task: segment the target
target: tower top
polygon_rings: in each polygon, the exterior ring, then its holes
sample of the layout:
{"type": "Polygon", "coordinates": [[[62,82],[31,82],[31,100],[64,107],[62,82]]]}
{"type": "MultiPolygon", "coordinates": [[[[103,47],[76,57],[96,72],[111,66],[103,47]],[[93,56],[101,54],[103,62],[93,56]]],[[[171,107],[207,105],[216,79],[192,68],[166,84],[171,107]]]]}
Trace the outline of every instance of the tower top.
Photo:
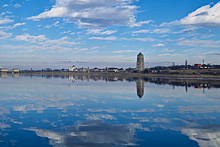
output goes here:
{"type": "Polygon", "coordinates": [[[140,52],[138,55],[139,56],[140,55],[144,55],[140,52]]]}

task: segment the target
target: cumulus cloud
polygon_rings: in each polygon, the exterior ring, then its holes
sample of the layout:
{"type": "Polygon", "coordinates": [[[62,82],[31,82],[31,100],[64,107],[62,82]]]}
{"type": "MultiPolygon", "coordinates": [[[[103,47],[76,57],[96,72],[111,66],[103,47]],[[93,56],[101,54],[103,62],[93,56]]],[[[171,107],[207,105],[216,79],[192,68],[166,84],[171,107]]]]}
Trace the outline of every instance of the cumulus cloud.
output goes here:
{"type": "Polygon", "coordinates": [[[147,42],[150,41],[150,42],[157,41],[157,39],[151,38],[122,38],[122,40],[135,40],[147,42]]]}
{"type": "Polygon", "coordinates": [[[193,40],[178,40],[178,43],[176,44],[181,45],[192,46],[207,47],[220,47],[220,41],[206,40],[201,40],[195,39],[193,40]]]}
{"type": "Polygon", "coordinates": [[[90,49],[97,49],[101,47],[99,47],[93,47],[90,49]]]}
{"type": "Polygon", "coordinates": [[[159,34],[160,33],[165,33],[169,32],[169,29],[156,29],[152,32],[159,34]]]}
{"type": "Polygon", "coordinates": [[[118,31],[116,30],[110,30],[102,31],[102,29],[91,29],[87,30],[87,33],[85,34],[92,34],[105,35],[109,35],[114,33],[118,31]]]}
{"type": "Polygon", "coordinates": [[[99,37],[91,37],[88,39],[95,40],[93,39],[98,40],[114,40],[118,39],[114,36],[110,37],[105,37],[107,38],[99,37]]]}
{"type": "Polygon", "coordinates": [[[56,21],[56,22],[50,25],[47,25],[43,28],[50,28],[54,26],[58,26],[56,25],[60,22],[58,21],[56,21]]]}
{"type": "Polygon", "coordinates": [[[148,30],[140,30],[138,31],[134,31],[133,34],[142,33],[146,33],[150,31],[148,30]]]}
{"type": "Polygon", "coordinates": [[[211,8],[211,4],[209,5],[202,6],[202,7],[197,9],[197,10],[189,14],[178,22],[183,25],[192,25],[200,27],[209,28],[219,28],[220,26],[220,18],[219,20],[220,14],[220,2],[219,2],[212,7],[211,8]]]}
{"type": "Polygon", "coordinates": [[[185,29],[179,31],[173,32],[173,34],[186,33],[195,32],[193,31],[199,28],[197,27],[189,27],[185,29]]]}
{"type": "Polygon", "coordinates": [[[69,39],[68,36],[65,36],[61,38],[60,39],[48,40],[44,42],[40,42],[39,44],[48,45],[56,44],[59,45],[63,45],[72,46],[77,44],[79,44],[73,41],[71,41],[71,42],[67,40],[69,39]]]}
{"type": "Polygon", "coordinates": [[[118,25],[124,25],[133,27],[136,26],[140,26],[143,24],[148,24],[152,20],[139,22],[136,23],[135,15],[137,12],[138,6],[132,4],[132,0],[93,0],[56,0],[56,4],[49,10],[47,10],[43,12],[36,16],[32,16],[26,19],[39,20],[39,19],[52,18],[66,18],[67,21],[76,23],[77,24],[82,28],[100,28],[118,25]]]}
{"type": "Polygon", "coordinates": [[[85,51],[89,49],[86,48],[82,48],[84,49],[80,49],[79,51],[85,51]]]}
{"type": "Polygon", "coordinates": [[[16,36],[14,40],[19,41],[26,41],[31,43],[35,43],[48,46],[51,45],[55,45],[53,44],[59,45],[63,45],[72,46],[76,44],[79,44],[77,43],[73,41],[71,41],[71,42],[67,40],[69,39],[68,36],[65,36],[59,39],[57,39],[51,40],[45,37],[45,35],[32,36],[28,34],[22,34],[24,35],[20,35],[16,36]]]}
{"type": "Polygon", "coordinates": [[[18,8],[22,6],[18,3],[17,3],[13,5],[15,6],[13,7],[18,8]]]}
{"type": "Polygon", "coordinates": [[[12,33],[7,33],[1,30],[0,31],[0,39],[6,39],[12,36],[12,33]]]}
{"type": "Polygon", "coordinates": [[[132,24],[131,27],[139,27],[143,25],[144,24],[149,24],[149,23],[154,21],[151,20],[147,20],[149,21],[143,21],[136,23],[132,24]]]}
{"type": "Polygon", "coordinates": [[[162,52],[174,52],[175,50],[164,49],[162,52]]]}
{"type": "Polygon", "coordinates": [[[13,22],[14,20],[6,18],[4,18],[0,17],[0,25],[3,24],[5,24],[13,22]]]}
{"type": "Polygon", "coordinates": [[[95,51],[85,52],[88,53],[97,53],[99,51],[97,50],[95,51]]]}
{"type": "Polygon", "coordinates": [[[16,28],[17,27],[27,24],[24,22],[22,23],[17,23],[12,26],[2,27],[0,27],[2,29],[7,29],[7,30],[16,28]]]}
{"type": "Polygon", "coordinates": [[[166,54],[161,54],[157,55],[160,57],[165,56],[173,56],[171,57],[176,56],[182,56],[182,54],[176,54],[164,53],[166,54]]]}
{"type": "Polygon", "coordinates": [[[7,7],[11,5],[5,4],[4,3],[3,7],[7,7]]]}
{"type": "Polygon", "coordinates": [[[163,44],[155,44],[151,46],[155,47],[162,47],[166,45],[163,44]]]}
{"type": "MultiPolygon", "coordinates": [[[[70,29],[69,31],[59,32],[62,34],[66,34],[71,32],[71,31],[70,29]]],[[[75,33],[73,33],[73,34],[74,34],[75,33]]],[[[72,34],[72,33],[71,33],[71,34],[72,34]]]]}
{"type": "Polygon", "coordinates": [[[32,36],[28,34],[22,34],[24,35],[19,35],[15,37],[15,40],[18,41],[27,41],[31,43],[34,43],[47,40],[47,38],[45,38],[45,35],[32,36]]]}
{"type": "Polygon", "coordinates": [[[112,53],[124,53],[137,52],[137,50],[121,50],[117,51],[113,51],[112,53]]]}

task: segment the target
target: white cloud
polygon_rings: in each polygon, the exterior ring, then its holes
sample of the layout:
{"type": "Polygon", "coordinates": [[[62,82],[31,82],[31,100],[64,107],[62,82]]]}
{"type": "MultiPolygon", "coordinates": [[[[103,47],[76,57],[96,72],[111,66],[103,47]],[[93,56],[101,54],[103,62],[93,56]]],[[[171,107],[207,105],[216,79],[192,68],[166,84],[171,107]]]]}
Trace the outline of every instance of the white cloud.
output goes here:
{"type": "Polygon", "coordinates": [[[30,52],[44,50],[57,50],[59,52],[71,51],[72,49],[70,48],[58,46],[59,45],[45,46],[46,45],[40,46],[35,45],[29,46],[19,46],[5,45],[0,46],[2,47],[0,48],[5,49],[20,50],[16,52],[30,52]]]}
{"type": "Polygon", "coordinates": [[[13,7],[18,8],[22,6],[18,3],[17,3],[13,5],[15,6],[13,7]]]}
{"type": "Polygon", "coordinates": [[[107,38],[99,37],[90,37],[89,39],[103,40],[114,40],[118,39],[114,36],[110,37],[105,37],[107,38]]]}
{"type": "Polygon", "coordinates": [[[78,50],[80,51],[85,51],[89,49],[87,48],[83,48],[83,49],[78,50]]]}
{"type": "Polygon", "coordinates": [[[179,21],[181,25],[192,25],[200,27],[211,28],[220,28],[220,18],[219,20],[220,14],[220,2],[219,2],[212,7],[210,5],[206,5],[189,14],[185,17],[179,21]]]}
{"type": "Polygon", "coordinates": [[[6,39],[12,36],[12,33],[7,33],[1,30],[0,31],[0,39],[6,39]]]}
{"type": "Polygon", "coordinates": [[[139,33],[146,33],[150,31],[148,30],[138,30],[140,31],[135,31],[133,32],[134,34],[139,33]]]}
{"type": "Polygon", "coordinates": [[[74,41],[70,42],[67,40],[69,39],[68,36],[65,36],[59,39],[50,40],[47,38],[45,38],[45,35],[32,36],[28,34],[22,34],[24,35],[20,35],[16,36],[14,40],[19,41],[27,41],[31,43],[35,43],[45,45],[47,46],[52,45],[63,45],[72,46],[76,44],[79,44],[75,42],[74,41]]]}
{"type": "Polygon", "coordinates": [[[180,24],[178,20],[173,21],[168,23],[166,22],[164,22],[159,26],[163,27],[161,26],[172,25],[179,25],[180,24]]]}
{"type": "Polygon", "coordinates": [[[111,53],[126,53],[133,52],[137,52],[137,50],[120,50],[118,51],[114,51],[111,53]]]}
{"type": "Polygon", "coordinates": [[[88,53],[97,53],[99,51],[97,50],[95,51],[85,52],[88,53]]]}
{"type": "Polygon", "coordinates": [[[92,47],[94,48],[90,48],[93,49],[97,49],[101,47],[92,47]]]}
{"type": "Polygon", "coordinates": [[[102,29],[88,29],[87,32],[89,32],[85,34],[92,34],[105,35],[109,35],[114,33],[118,31],[116,30],[107,30],[102,32],[102,29]]]}
{"type": "Polygon", "coordinates": [[[215,47],[219,48],[220,46],[220,41],[206,40],[200,40],[196,39],[194,40],[178,40],[178,43],[176,44],[181,45],[191,46],[204,47],[215,47]]]}
{"type": "Polygon", "coordinates": [[[12,26],[2,27],[0,27],[2,29],[3,28],[9,30],[10,29],[14,29],[14,28],[27,24],[24,22],[22,23],[17,23],[12,26]]]}
{"type": "Polygon", "coordinates": [[[151,46],[155,47],[162,47],[166,45],[163,44],[156,44],[151,46]]]}
{"type": "Polygon", "coordinates": [[[175,50],[164,49],[162,52],[174,52],[175,50]]]}
{"type": "MultiPolygon", "coordinates": [[[[69,31],[59,32],[62,34],[66,34],[71,32],[71,31],[70,29],[69,31]]],[[[71,33],[71,34],[72,34],[73,33],[71,33]]]]}
{"type": "Polygon", "coordinates": [[[165,33],[169,32],[169,29],[155,29],[154,32],[155,33],[159,34],[160,33],[165,33]]]}
{"type": "Polygon", "coordinates": [[[139,27],[143,25],[144,24],[149,24],[149,23],[154,21],[151,20],[147,20],[149,21],[143,21],[136,23],[132,24],[131,27],[139,27]]]}
{"type": "Polygon", "coordinates": [[[182,56],[182,54],[172,54],[167,53],[163,54],[159,54],[158,56],[160,57],[165,56],[182,56]]]}
{"type": "Polygon", "coordinates": [[[41,42],[38,44],[50,45],[54,44],[61,45],[65,45],[72,46],[77,44],[79,44],[73,41],[71,42],[68,41],[68,38],[69,40],[68,36],[65,36],[59,39],[52,40],[48,40],[45,42],[41,42]]]}
{"type": "Polygon", "coordinates": [[[22,34],[24,35],[19,35],[15,37],[15,40],[18,41],[27,41],[31,43],[34,43],[44,41],[48,39],[44,37],[46,36],[45,35],[33,36],[28,35],[30,34],[22,34]]]}
{"type": "Polygon", "coordinates": [[[150,41],[150,42],[157,41],[157,39],[149,38],[122,38],[122,40],[135,40],[147,42],[150,41]]]}
{"type": "Polygon", "coordinates": [[[1,24],[5,24],[15,21],[7,18],[4,18],[0,17],[0,26],[1,24]]]}
{"type": "Polygon", "coordinates": [[[79,25],[79,27],[86,28],[100,28],[118,25],[124,25],[133,27],[136,26],[140,26],[143,24],[147,24],[153,21],[144,21],[136,23],[135,15],[137,12],[138,6],[134,5],[132,5],[132,1],[130,0],[56,0],[56,4],[48,11],[46,11],[36,16],[32,16],[26,19],[39,20],[39,19],[52,18],[67,18],[64,20],[71,22],[73,22],[79,25]]]}
{"type": "Polygon", "coordinates": [[[4,3],[3,7],[7,7],[11,5],[5,4],[4,3]]]}
{"type": "Polygon", "coordinates": [[[59,25],[56,25],[60,22],[58,21],[56,21],[56,22],[50,25],[47,25],[43,28],[51,28],[51,27],[55,26],[55,27],[59,25]]]}
{"type": "Polygon", "coordinates": [[[12,14],[12,12],[8,11],[4,12],[2,12],[0,16],[2,16],[6,14],[12,14]]]}
{"type": "Polygon", "coordinates": [[[197,27],[188,27],[188,28],[175,32],[173,32],[173,34],[186,33],[192,32],[197,29],[199,28],[197,27]]]}

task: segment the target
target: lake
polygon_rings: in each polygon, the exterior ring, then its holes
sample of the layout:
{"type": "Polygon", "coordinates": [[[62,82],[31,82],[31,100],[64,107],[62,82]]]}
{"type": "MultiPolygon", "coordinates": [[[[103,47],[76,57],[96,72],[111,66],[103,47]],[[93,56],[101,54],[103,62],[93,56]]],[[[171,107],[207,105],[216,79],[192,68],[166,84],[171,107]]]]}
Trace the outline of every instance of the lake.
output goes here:
{"type": "Polygon", "coordinates": [[[119,146],[177,147],[220,147],[220,79],[183,79],[147,77],[142,78],[136,77],[126,77],[91,75],[50,75],[8,74],[0,73],[0,146],[41,147],[104,147],[119,146]]]}

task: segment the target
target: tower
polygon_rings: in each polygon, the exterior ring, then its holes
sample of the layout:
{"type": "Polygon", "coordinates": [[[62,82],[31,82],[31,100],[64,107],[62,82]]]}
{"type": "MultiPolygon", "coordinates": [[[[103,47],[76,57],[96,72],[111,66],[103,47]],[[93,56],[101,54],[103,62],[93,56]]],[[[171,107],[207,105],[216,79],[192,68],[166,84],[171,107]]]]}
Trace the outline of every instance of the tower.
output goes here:
{"type": "Polygon", "coordinates": [[[145,69],[144,64],[144,55],[140,52],[137,56],[137,62],[136,69],[139,71],[143,71],[145,69]]]}

